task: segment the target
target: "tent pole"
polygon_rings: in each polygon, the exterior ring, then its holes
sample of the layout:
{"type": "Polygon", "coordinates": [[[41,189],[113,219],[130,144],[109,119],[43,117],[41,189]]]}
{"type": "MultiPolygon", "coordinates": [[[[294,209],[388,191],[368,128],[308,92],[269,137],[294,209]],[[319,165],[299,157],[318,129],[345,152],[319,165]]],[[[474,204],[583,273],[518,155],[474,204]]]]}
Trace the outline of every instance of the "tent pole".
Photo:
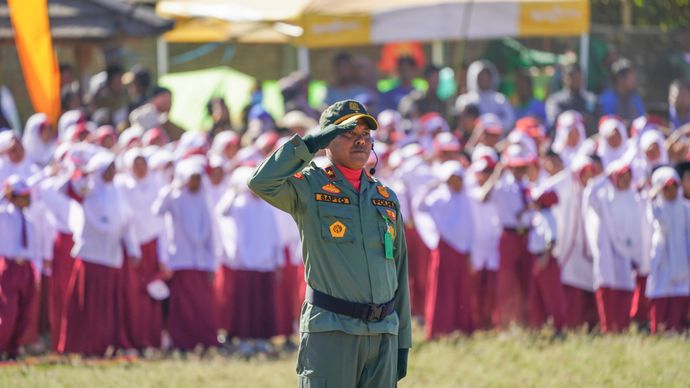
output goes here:
{"type": "Polygon", "coordinates": [[[587,32],[580,35],[580,54],[579,52],[580,60],[580,67],[582,71],[582,79],[583,85],[587,85],[588,70],[589,60],[589,48],[590,36],[588,32],[587,32]]]}
{"type": "Polygon", "coordinates": [[[298,70],[299,70],[305,73],[309,73],[310,69],[310,65],[309,50],[306,46],[298,46],[297,49],[298,50],[297,54],[297,58],[298,70]]]}
{"type": "Polygon", "coordinates": [[[158,77],[167,74],[169,69],[168,58],[168,47],[167,43],[164,38],[161,36],[157,38],[157,48],[156,52],[157,56],[157,67],[158,77]]]}
{"type": "Polygon", "coordinates": [[[445,64],[445,50],[444,41],[437,40],[432,42],[431,47],[431,53],[432,63],[436,65],[441,66],[445,64]]]}

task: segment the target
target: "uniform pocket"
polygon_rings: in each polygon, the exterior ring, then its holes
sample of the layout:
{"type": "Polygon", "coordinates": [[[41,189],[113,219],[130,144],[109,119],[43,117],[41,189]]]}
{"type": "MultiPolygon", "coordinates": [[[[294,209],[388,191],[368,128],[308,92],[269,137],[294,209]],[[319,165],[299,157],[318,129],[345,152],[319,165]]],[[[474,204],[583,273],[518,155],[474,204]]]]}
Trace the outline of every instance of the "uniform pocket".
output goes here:
{"type": "Polygon", "coordinates": [[[350,206],[335,204],[324,204],[318,203],[318,212],[322,230],[322,239],[334,242],[350,242],[354,241],[354,230],[352,229],[353,223],[353,210],[350,206]]]}

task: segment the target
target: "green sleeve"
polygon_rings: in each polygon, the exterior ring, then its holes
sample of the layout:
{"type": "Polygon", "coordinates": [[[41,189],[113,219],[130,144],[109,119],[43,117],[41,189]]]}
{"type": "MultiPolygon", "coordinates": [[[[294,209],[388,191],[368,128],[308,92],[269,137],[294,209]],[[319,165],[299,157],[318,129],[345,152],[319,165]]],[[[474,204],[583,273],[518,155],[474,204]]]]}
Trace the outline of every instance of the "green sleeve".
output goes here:
{"type": "Polygon", "coordinates": [[[299,199],[295,185],[289,178],[303,169],[312,159],[314,155],[309,152],[303,140],[296,134],[287,142],[261,163],[254,172],[248,182],[249,188],[260,197],[277,208],[294,215],[297,208],[299,199]]]}
{"type": "Polygon", "coordinates": [[[399,319],[398,348],[411,348],[412,344],[412,334],[411,317],[410,300],[408,280],[408,257],[404,227],[404,221],[401,213],[396,221],[396,229],[399,235],[396,239],[395,254],[395,259],[397,266],[398,288],[396,294],[396,304],[395,309],[399,319]]]}

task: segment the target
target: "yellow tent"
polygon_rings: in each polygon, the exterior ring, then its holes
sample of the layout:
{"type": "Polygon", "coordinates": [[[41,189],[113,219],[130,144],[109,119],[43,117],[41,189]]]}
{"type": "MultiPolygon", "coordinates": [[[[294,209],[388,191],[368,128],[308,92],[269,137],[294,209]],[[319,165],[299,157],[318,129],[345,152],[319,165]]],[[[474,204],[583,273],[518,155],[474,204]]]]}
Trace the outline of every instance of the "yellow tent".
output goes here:
{"type": "Polygon", "coordinates": [[[507,36],[575,36],[588,33],[590,25],[590,5],[588,0],[350,0],[255,0],[248,2],[237,0],[160,0],[157,6],[158,15],[175,18],[178,22],[176,28],[165,35],[165,39],[170,42],[211,41],[235,40],[241,42],[266,43],[289,42],[310,48],[373,44],[407,40],[428,41],[458,39],[486,39],[507,36]]]}

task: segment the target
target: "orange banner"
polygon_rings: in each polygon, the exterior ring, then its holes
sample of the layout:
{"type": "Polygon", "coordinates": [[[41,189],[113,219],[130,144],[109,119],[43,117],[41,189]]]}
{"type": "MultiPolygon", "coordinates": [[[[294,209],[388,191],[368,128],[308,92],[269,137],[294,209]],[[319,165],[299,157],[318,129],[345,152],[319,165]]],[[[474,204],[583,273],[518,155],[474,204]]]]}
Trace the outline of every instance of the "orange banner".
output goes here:
{"type": "Polygon", "coordinates": [[[27,88],[35,111],[45,113],[54,125],[60,114],[60,91],[59,70],[55,52],[53,46],[49,23],[47,7],[47,0],[8,0],[9,9],[15,37],[15,42],[27,88]]]}

